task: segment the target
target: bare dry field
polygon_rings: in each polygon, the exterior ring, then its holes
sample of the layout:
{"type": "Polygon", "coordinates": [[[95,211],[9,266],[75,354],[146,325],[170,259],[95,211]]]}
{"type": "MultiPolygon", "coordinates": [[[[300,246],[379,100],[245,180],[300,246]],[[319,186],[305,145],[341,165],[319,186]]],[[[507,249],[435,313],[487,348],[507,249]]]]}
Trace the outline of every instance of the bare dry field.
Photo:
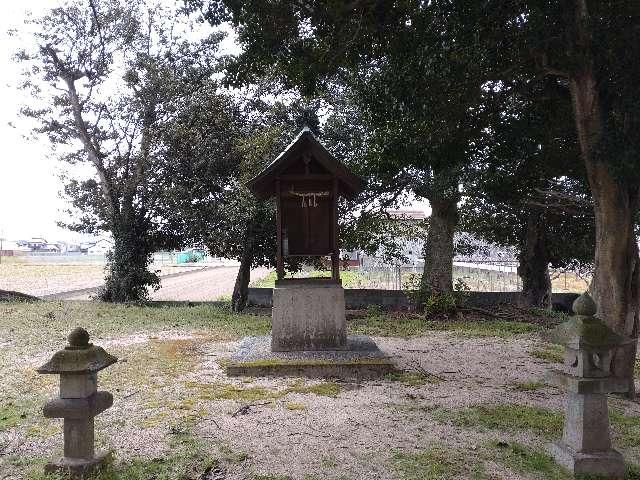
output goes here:
{"type": "MultiPolygon", "coordinates": [[[[104,283],[104,270],[105,264],[101,262],[85,262],[79,261],[53,262],[17,257],[5,257],[0,265],[0,290],[6,290],[15,291],[35,296],[51,295],[76,290],[98,287],[104,283]]],[[[171,287],[155,295],[156,299],[167,300],[204,300],[215,300],[219,295],[230,294],[238,267],[221,267],[226,274],[218,278],[204,278],[200,283],[208,283],[208,292],[200,291],[194,288],[193,282],[181,282],[191,284],[190,295],[195,298],[187,298],[184,286],[179,287],[180,281],[175,279],[171,283],[171,287]],[[216,288],[217,283],[221,283],[221,288],[216,288]],[[227,285],[231,282],[231,288],[227,285]]],[[[152,264],[150,268],[157,271],[161,277],[178,273],[198,272],[203,270],[204,265],[195,265],[152,264]]],[[[91,294],[85,294],[72,299],[89,299],[91,294]]]]}
{"type": "Polygon", "coordinates": [[[47,295],[63,291],[100,286],[104,281],[104,263],[58,263],[31,261],[18,257],[5,257],[0,265],[0,289],[20,292],[36,296],[47,295]]]}
{"type": "MultiPolygon", "coordinates": [[[[209,306],[117,306],[86,302],[38,302],[34,303],[0,303],[0,378],[4,379],[0,399],[0,479],[53,479],[40,473],[45,460],[61,452],[61,421],[44,419],[39,410],[47,398],[56,395],[57,378],[35,374],[35,369],[65,344],[65,336],[74,326],[83,325],[92,333],[93,341],[121,359],[99,375],[100,387],[114,393],[114,407],[97,418],[97,442],[102,449],[112,451],[115,461],[99,478],[106,480],[192,479],[197,480],[350,480],[487,479],[569,479],[568,474],[554,464],[546,452],[548,443],[561,434],[563,394],[541,383],[543,372],[559,357],[559,351],[539,341],[538,332],[557,319],[527,317],[528,322],[484,321],[429,321],[416,317],[361,317],[350,320],[350,331],[374,335],[377,342],[396,362],[400,372],[379,380],[362,382],[311,381],[300,378],[228,378],[222,368],[243,335],[263,335],[270,329],[268,317],[237,315],[209,306]]],[[[610,403],[614,443],[632,465],[628,479],[640,479],[640,403],[613,397],[610,403]]]]}

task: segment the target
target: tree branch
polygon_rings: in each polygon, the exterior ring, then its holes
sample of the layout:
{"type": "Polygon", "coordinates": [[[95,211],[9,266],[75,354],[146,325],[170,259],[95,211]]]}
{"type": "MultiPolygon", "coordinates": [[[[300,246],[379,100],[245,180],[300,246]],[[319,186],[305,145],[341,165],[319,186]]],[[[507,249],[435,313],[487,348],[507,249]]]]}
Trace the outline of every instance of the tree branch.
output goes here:
{"type": "Polygon", "coordinates": [[[41,51],[51,59],[55,66],[59,76],[65,83],[67,87],[67,92],[72,109],[74,121],[76,128],[78,137],[81,141],[90,161],[96,168],[104,197],[111,215],[115,215],[119,213],[119,207],[106,169],[102,160],[102,156],[98,148],[88,130],[82,114],[82,106],[76,89],[75,82],[78,79],[86,75],[78,71],[73,71],[67,67],[59,57],[55,49],[51,45],[41,46],[41,51]]]}

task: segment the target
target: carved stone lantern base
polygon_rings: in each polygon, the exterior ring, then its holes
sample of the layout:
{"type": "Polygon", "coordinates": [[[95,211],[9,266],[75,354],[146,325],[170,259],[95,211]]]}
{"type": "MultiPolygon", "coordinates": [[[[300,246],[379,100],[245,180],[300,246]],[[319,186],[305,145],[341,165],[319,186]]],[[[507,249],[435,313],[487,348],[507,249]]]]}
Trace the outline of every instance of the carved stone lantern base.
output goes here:
{"type": "Polygon", "coordinates": [[[112,457],[111,453],[99,453],[90,459],[75,458],[63,457],[56,462],[51,462],[46,464],[44,471],[48,474],[56,473],[69,475],[72,479],[83,479],[99,470],[112,461],[112,457]]]}
{"type": "Polygon", "coordinates": [[[552,444],[551,448],[551,452],[557,463],[566,468],[575,475],[597,475],[611,479],[624,479],[625,467],[624,460],[621,454],[614,450],[609,450],[605,452],[583,453],[577,452],[560,440],[552,444]]]}

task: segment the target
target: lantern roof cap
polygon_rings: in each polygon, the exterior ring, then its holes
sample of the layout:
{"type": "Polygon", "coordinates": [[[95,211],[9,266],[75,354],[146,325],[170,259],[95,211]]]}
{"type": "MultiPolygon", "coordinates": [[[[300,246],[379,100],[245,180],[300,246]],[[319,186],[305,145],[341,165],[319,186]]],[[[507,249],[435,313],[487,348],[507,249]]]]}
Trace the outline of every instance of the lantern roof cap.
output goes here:
{"type": "Polygon", "coordinates": [[[69,344],[62,350],[55,353],[49,361],[37,369],[37,372],[43,374],[70,374],[93,373],[97,372],[117,362],[117,358],[107,353],[104,349],[89,342],[90,338],[88,332],[84,329],[79,327],[73,330],[68,337],[69,344]]]}
{"type": "Polygon", "coordinates": [[[365,183],[364,179],[350,171],[344,164],[333,156],[320,142],[309,127],[305,126],[292,141],[275,159],[253,178],[247,182],[247,186],[253,194],[262,199],[266,199],[275,195],[275,182],[278,176],[282,173],[303,154],[310,153],[319,164],[338,180],[340,194],[349,198],[353,198],[364,189],[365,183]]]}
{"type": "Polygon", "coordinates": [[[624,342],[624,338],[616,333],[601,320],[595,316],[597,310],[597,306],[589,294],[586,292],[574,301],[573,308],[575,315],[565,322],[557,326],[545,335],[545,339],[550,342],[575,349],[598,350],[611,348],[624,342]]]}

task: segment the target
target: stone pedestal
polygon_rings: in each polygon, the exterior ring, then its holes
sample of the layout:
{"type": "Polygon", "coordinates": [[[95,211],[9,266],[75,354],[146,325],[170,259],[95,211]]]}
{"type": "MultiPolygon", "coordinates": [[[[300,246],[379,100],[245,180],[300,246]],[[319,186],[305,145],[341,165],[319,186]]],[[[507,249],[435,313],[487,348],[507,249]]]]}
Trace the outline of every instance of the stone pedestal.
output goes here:
{"type": "Polygon", "coordinates": [[[600,475],[609,478],[623,478],[625,471],[624,461],[622,455],[611,448],[607,400],[606,394],[585,394],[569,392],[567,398],[565,412],[566,416],[562,440],[555,442],[551,448],[553,455],[560,464],[576,475],[600,475]]]}
{"type": "Polygon", "coordinates": [[[347,341],[344,290],[339,283],[326,281],[318,282],[300,280],[279,281],[273,291],[272,330],[272,352],[302,351],[342,350],[346,348],[347,341]]]}

